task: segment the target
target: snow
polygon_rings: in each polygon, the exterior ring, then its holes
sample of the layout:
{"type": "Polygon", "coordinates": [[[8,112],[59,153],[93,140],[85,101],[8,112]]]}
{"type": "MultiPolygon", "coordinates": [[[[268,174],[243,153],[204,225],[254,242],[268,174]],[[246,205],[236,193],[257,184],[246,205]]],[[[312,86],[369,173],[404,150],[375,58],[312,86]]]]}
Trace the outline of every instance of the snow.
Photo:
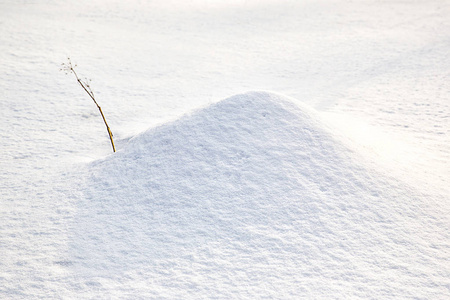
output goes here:
{"type": "Polygon", "coordinates": [[[90,164],[87,170],[85,195],[80,202],[74,224],[74,238],[69,259],[86,281],[99,283],[99,291],[112,280],[130,286],[128,291],[120,291],[119,298],[135,293],[134,282],[139,282],[138,293],[157,298],[231,298],[235,296],[289,298],[301,295],[311,297],[328,297],[332,295],[368,297],[387,297],[401,295],[424,297],[444,297],[446,287],[435,271],[449,272],[445,258],[435,257],[435,253],[447,250],[434,242],[446,238],[447,233],[441,219],[435,219],[427,213],[428,205],[416,190],[394,179],[371,170],[310,110],[293,104],[290,99],[270,93],[254,92],[229,98],[166,125],[149,130],[131,139],[125,149],[114,155],[90,164]]]}
{"type": "Polygon", "coordinates": [[[445,299],[450,297],[449,174],[449,57],[450,7],[446,1],[354,1],[334,0],[308,1],[163,1],[0,1],[0,200],[0,299],[57,298],[195,299],[200,298],[384,298],[445,299]],[[76,64],[79,75],[88,77],[114,135],[118,152],[112,153],[104,125],[95,107],[72,78],[58,71],[69,55],[76,64]]]}

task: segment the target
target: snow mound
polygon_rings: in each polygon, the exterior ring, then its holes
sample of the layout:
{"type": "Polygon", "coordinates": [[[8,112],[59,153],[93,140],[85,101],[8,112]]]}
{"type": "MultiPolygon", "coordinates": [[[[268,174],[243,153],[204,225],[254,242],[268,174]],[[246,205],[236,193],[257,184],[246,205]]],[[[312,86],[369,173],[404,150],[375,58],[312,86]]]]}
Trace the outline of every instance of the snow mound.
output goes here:
{"type": "Polygon", "coordinates": [[[449,239],[441,220],[427,213],[427,206],[413,189],[376,171],[365,168],[362,160],[311,110],[292,99],[266,92],[251,92],[226,99],[168,124],[147,131],[131,139],[125,149],[90,165],[77,217],[74,221],[69,257],[74,275],[81,284],[77,288],[80,294],[96,291],[122,297],[136,295],[161,298],[293,298],[301,296],[388,298],[397,296],[442,297],[449,290],[442,274],[450,275],[445,247],[431,242],[449,239]]]}

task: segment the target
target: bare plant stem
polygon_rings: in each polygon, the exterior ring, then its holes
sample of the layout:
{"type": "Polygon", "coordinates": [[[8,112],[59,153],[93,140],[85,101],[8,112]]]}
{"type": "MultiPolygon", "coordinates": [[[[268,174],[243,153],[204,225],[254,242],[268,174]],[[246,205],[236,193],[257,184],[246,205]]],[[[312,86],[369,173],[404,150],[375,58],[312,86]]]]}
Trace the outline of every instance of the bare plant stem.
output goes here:
{"type": "Polygon", "coordinates": [[[100,113],[102,117],[108,132],[113,150],[113,152],[117,152],[116,151],[113,139],[113,135],[111,130],[107,123],[107,122],[101,108],[95,99],[94,93],[93,92],[88,83],[81,80],[78,76],[74,69],[74,65],[73,67],[69,58],[69,61],[67,65],[63,63],[64,67],[64,71],[72,72],[76,78],[77,81],[93,101],[99,110],[100,113]]]}

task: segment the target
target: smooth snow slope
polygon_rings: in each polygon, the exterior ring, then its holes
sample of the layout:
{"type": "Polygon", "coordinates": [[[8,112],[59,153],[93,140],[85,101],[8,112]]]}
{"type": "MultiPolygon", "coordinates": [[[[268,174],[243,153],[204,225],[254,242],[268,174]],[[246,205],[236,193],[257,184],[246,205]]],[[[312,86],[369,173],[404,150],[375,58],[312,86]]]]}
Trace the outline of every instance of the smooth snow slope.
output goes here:
{"type": "Polygon", "coordinates": [[[73,221],[66,264],[69,275],[66,279],[67,296],[94,297],[192,299],[215,298],[336,298],[345,299],[359,297],[368,299],[407,298],[444,299],[449,294],[450,274],[448,243],[448,216],[435,213],[431,206],[431,199],[409,186],[370,167],[332,128],[324,124],[315,113],[292,99],[266,92],[253,92],[229,98],[170,123],[147,131],[131,139],[125,149],[89,165],[81,189],[85,195],[79,197],[77,214],[73,221]]]}
{"type": "MultiPolygon", "coordinates": [[[[344,142],[334,129],[340,126],[347,137],[363,145],[351,143],[342,149],[356,149],[350,160],[360,154],[370,160],[368,169],[371,176],[407,191],[389,204],[410,202],[411,208],[419,216],[417,225],[411,225],[411,262],[419,261],[413,253],[425,253],[422,259],[432,262],[421,270],[412,263],[401,264],[389,277],[385,266],[378,283],[389,288],[412,277],[411,284],[418,282],[414,289],[400,288],[390,298],[406,298],[410,295],[432,295],[427,298],[450,298],[447,267],[449,263],[450,240],[441,228],[450,228],[450,79],[450,0],[359,1],[339,0],[168,0],[164,1],[112,0],[0,1],[0,299],[49,299],[108,298],[129,294],[128,298],[145,297],[147,291],[154,289],[148,273],[116,271],[117,276],[108,277],[114,268],[105,260],[120,254],[106,245],[108,253],[92,250],[93,266],[80,266],[79,256],[93,239],[114,234],[110,227],[99,224],[76,239],[75,234],[85,227],[83,217],[91,224],[108,216],[89,215],[88,207],[103,197],[113,197],[106,188],[77,185],[77,166],[110,155],[111,149],[104,125],[94,105],[70,75],[66,76],[58,70],[69,55],[79,67],[79,76],[92,79],[92,87],[112,129],[118,149],[123,150],[128,139],[150,127],[176,119],[182,114],[248,90],[269,90],[293,97],[318,110],[321,117],[335,124],[328,128],[337,141],[344,142]],[[382,164],[396,180],[380,176],[382,164]],[[409,182],[419,193],[399,182],[409,182]]],[[[232,284],[224,280],[223,285],[211,280],[220,296],[232,284]]],[[[128,214],[131,233],[143,218],[128,214]]],[[[325,289],[312,289],[308,298],[320,298],[325,289]]],[[[175,292],[183,289],[169,275],[152,278],[171,278],[175,292]]],[[[142,249],[137,249],[142,255],[141,265],[149,264],[142,249]]],[[[317,245],[326,253],[328,244],[321,240],[317,245]]],[[[135,235],[130,234],[130,248],[137,244],[135,235]]],[[[108,214],[121,215],[117,207],[108,214]]],[[[147,246],[148,236],[143,234],[142,243],[147,246]]],[[[80,179],[90,182],[84,173],[80,173],[80,179]]],[[[395,193],[390,187],[385,193],[395,193]]],[[[131,268],[140,269],[137,262],[131,268]]],[[[374,231],[360,231],[369,235],[374,231]]]]}

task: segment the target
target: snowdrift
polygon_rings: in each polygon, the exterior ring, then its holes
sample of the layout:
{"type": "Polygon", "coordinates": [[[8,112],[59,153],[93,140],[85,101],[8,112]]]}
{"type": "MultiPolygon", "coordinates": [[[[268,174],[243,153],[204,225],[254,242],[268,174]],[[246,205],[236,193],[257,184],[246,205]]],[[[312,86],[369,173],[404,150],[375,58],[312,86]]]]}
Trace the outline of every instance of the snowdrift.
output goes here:
{"type": "Polygon", "coordinates": [[[447,293],[450,275],[445,245],[434,245],[433,241],[448,240],[446,228],[440,219],[427,213],[427,204],[414,189],[375,170],[367,168],[363,160],[328,126],[311,110],[292,99],[271,93],[253,92],[229,98],[170,123],[147,131],[131,139],[126,148],[89,166],[73,227],[70,248],[71,270],[79,283],[79,295],[94,291],[121,297],[133,296],[165,298],[253,298],[338,297],[390,298],[398,296],[441,297],[447,293]]]}

